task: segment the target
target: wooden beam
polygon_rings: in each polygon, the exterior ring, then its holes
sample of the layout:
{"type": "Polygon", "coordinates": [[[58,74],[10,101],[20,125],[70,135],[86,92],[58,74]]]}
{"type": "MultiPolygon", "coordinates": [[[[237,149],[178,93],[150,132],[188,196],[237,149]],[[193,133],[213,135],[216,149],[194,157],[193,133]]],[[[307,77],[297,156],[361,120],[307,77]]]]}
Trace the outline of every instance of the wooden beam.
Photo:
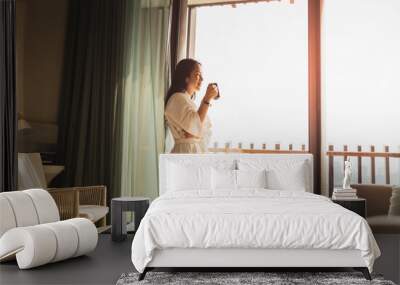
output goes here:
{"type": "MultiPolygon", "coordinates": [[[[375,184],[376,180],[375,173],[375,157],[373,156],[371,156],[371,183],[374,184],[375,184]]],[[[370,149],[371,153],[374,153],[375,151],[375,146],[371,146],[370,149]]]]}
{"type": "Polygon", "coordinates": [[[188,20],[187,41],[187,49],[186,54],[188,58],[194,58],[195,56],[196,36],[196,32],[197,10],[194,8],[189,7],[188,16],[188,20]]]}
{"type": "MultiPolygon", "coordinates": [[[[358,183],[361,184],[362,182],[362,157],[360,156],[358,156],[358,183]]],[[[357,150],[358,152],[362,152],[362,146],[360,145],[358,145],[357,150]]]]}
{"type": "MultiPolygon", "coordinates": [[[[215,6],[229,5],[234,7],[238,4],[243,4],[254,3],[265,2],[267,3],[272,1],[281,2],[281,0],[188,0],[188,6],[193,7],[215,6]]],[[[289,0],[289,4],[293,4],[291,1],[293,0],[289,0]]]]}
{"type": "Polygon", "coordinates": [[[400,158],[400,153],[380,152],[361,152],[363,151],[357,152],[353,152],[349,151],[345,152],[341,151],[329,151],[325,153],[329,156],[344,156],[363,157],[372,157],[376,158],[377,157],[385,157],[383,158],[389,157],[396,158],[400,158]]]}
{"type": "Polygon", "coordinates": [[[174,71],[178,58],[177,51],[178,47],[179,29],[180,7],[180,1],[178,0],[173,0],[172,5],[171,27],[170,28],[170,46],[171,46],[170,50],[171,72],[171,78],[173,75],[174,71]]]}
{"type": "MultiPolygon", "coordinates": [[[[386,184],[390,184],[390,162],[389,157],[386,157],[385,160],[385,172],[386,180],[386,184]]],[[[389,146],[385,146],[385,152],[388,153],[389,153],[389,146]]]]}
{"type": "MultiPolygon", "coordinates": [[[[328,170],[329,174],[328,175],[329,193],[329,197],[331,197],[333,192],[334,184],[334,156],[329,156],[328,161],[328,170]]],[[[329,152],[333,152],[334,151],[334,147],[333,145],[329,145],[329,152]]]]}
{"type": "Polygon", "coordinates": [[[287,150],[274,150],[254,149],[248,149],[232,148],[226,149],[228,148],[209,148],[208,151],[211,152],[219,152],[238,153],[244,153],[263,154],[302,154],[309,153],[306,151],[299,151],[291,150],[293,151],[287,150]]]}
{"type": "MultiPolygon", "coordinates": [[[[344,145],[343,147],[343,151],[346,152],[348,151],[348,145],[344,145]]],[[[345,154],[343,162],[344,161],[345,162],[348,158],[347,154],[346,156],[345,154]]]]}
{"type": "Polygon", "coordinates": [[[314,193],[319,194],[321,193],[321,54],[320,50],[321,44],[321,22],[322,0],[308,0],[308,59],[309,81],[309,142],[309,152],[313,154],[314,166],[314,193]]]}
{"type": "MultiPolygon", "coordinates": [[[[343,158],[343,170],[345,170],[345,162],[347,161],[348,157],[346,154],[343,158]]],[[[348,151],[348,145],[344,145],[343,147],[343,151],[346,152],[348,151]]]]}

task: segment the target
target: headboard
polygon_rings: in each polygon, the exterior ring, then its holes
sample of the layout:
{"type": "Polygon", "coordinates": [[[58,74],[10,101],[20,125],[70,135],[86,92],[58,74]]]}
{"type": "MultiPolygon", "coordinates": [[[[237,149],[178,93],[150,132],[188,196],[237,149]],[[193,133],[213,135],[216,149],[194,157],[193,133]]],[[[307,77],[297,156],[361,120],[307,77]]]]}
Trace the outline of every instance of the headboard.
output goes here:
{"type": "Polygon", "coordinates": [[[254,154],[232,153],[207,153],[205,154],[161,154],[159,158],[159,195],[165,194],[166,190],[167,168],[168,162],[175,162],[190,161],[197,164],[203,164],[227,163],[231,162],[233,165],[239,158],[254,158],[258,160],[278,160],[301,161],[306,161],[309,170],[307,176],[309,182],[306,191],[313,193],[313,158],[312,154],[254,154]]]}

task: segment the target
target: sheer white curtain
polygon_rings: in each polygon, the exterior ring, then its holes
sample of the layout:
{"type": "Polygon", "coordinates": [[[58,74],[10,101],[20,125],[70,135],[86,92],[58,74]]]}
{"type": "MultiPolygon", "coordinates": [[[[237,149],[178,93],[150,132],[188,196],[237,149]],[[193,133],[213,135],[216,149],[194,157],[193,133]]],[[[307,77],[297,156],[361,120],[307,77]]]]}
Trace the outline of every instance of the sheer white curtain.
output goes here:
{"type": "Polygon", "coordinates": [[[158,155],[164,151],[164,98],[167,86],[167,47],[170,1],[148,1],[132,1],[133,17],[132,30],[130,36],[130,45],[127,66],[127,73],[125,83],[125,93],[123,106],[123,133],[121,195],[126,196],[145,196],[153,198],[158,196],[158,155]]]}

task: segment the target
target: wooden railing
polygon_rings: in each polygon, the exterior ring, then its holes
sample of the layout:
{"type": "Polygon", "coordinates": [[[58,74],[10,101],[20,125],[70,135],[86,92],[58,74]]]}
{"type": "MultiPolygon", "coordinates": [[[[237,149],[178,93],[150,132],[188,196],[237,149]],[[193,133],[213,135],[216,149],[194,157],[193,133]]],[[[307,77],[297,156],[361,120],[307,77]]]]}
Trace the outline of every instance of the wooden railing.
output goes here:
{"type": "MultiPolygon", "coordinates": [[[[363,159],[368,159],[370,162],[371,181],[369,183],[376,184],[376,167],[375,162],[376,158],[384,158],[385,164],[385,184],[391,184],[390,169],[390,158],[400,158],[400,152],[390,152],[389,146],[384,146],[384,152],[376,152],[375,146],[370,146],[369,151],[363,151],[362,146],[357,146],[357,151],[350,151],[348,146],[344,144],[343,151],[335,150],[333,145],[330,145],[326,153],[328,156],[328,174],[329,194],[331,197],[334,186],[334,157],[341,157],[345,161],[349,157],[357,157],[357,182],[362,184],[363,178],[362,163],[363,159]]],[[[250,148],[242,148],[242,143],[239,143],[237,147],[232,147],[230,143],[225,143],[224,147],[219,147],[216,143],[213,148],[209,148],[209,152],[222,153],[231,153],[278,154],[309,153],[304,144],[298,150],[294,149],[293,144],[290,144],[285,147],[280,144],[274,144],[271,148],[267,148],[267,144],[262,144],[260,149],[256,149],[254,143],[250,143],[250,148]]]]}
{"type": "Polygon", "coordinates": [[[218,153],[222,152],[227,153],[252,153],[257,154],[255,153],[264,154],[277,154],[300,153],[308,153],[304,144],[302,145],[300,150],[296,150],[293,148],[293,144],[289,144],[287,149],[283,149],[281,148],[281,144],[275,144],[273,148],[268,149],[267,144],[263,143],[261,146],[261,149],[257,149],[253,148],[255,147],[254,143],[250,143],[250,147],[251,148],[247,149],[242,148],[242,143],[239,143],[237,147],[231,147],[231,143],[225,143],[225,147],[220,147],[219,148],[217,144],[214,144],[214,147],[209,149],[210,152],[214,152],[218,153]]]}
{"type": "Polygon", "coordinates": [[[375,152],[375,146],[370,146],[369,151],[363,151],[361,145],[357,146],[357,151],[350,151],[347,145],[343,145],[343,151],[335,151],[333,145],[329,145],[327,153],[328,157],[328,169],[329,175],[328,179],[329,187],[329,195],[331,196],[333,191],[334,185],[334,157],[342,157],[343,161],[347,160],[348,157],[357,157],[357,182],[362,184],[362,159],[366,158],[370,160],[371,181],[372,185],[376,183],[376,171],[375,160],[377,157],[384,158],[385,162],[385,183],[389,185],[391,180],[390,173],[390,158],[400,158],[400,153],[396,152],[389,152],[389,146],[384,146],[384,152],[375,152]]]}

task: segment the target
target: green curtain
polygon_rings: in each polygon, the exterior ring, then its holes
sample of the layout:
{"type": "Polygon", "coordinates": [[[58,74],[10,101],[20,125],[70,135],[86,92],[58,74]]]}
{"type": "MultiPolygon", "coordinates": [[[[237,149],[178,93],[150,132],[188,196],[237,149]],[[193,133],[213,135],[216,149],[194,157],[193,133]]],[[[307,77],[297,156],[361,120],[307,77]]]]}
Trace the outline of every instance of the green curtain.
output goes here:
{"type": "Polygon", "coordinates": [[[168,84],[169,75],[168,68],[169,55],[168,46],[168,31],[170,15],[170,0],[144,0],[130,2],[130,8],[133,14],[128,44],[126,59],[126,78],[124,87],[123,110],[122,151],[121,188],[122,195],[131,196],[145,196],[153,198],[158,196],[158,155],[164,151],[164,98],[168,84]]]}
{"type": "Polygon", "coordinates": [[[128,30],[128,23],[131,18],[128,8],[130,0],[70,0],[64,62],[63,86],[59,106],[59,117],[58,158],[61,163],[65,165],[65,174],[64,181],[60,182],[61,186],[82,186],[103,184],[108,187],[108,198],[120,195],[120,178],[122,138],[122,108],[125,61],[125,52],[126,40],[124,35],[128,30]]]}

